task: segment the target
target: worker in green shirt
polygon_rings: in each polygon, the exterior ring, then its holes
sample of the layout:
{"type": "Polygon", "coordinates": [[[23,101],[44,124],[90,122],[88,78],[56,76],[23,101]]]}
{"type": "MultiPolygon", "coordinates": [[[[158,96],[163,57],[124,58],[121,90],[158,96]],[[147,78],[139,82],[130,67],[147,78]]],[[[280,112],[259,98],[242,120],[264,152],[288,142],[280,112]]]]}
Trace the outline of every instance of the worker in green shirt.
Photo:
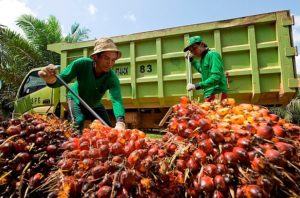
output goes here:
{"type": "MultiPolygon", "coordinates": [[[[109,90],[109,94],[112,102],[113,110],[116,120],[115,128],[121,130],[125,129],[124,117],[125,113],[123,105],[119,80],[114,71],[111,69],[115,63],[115,61],[121,57],[121,53],[111,39],[107,38],[101,38],[96,40],[93,53],[89,56],[92,58],[79,58],[68,65],[59,75],[66,83],[70,83],[75,77],[76,79],[75,83],[70,88],[83,99],[109,126],[113,126],[106,111],[101,102],[101,100],[107,90],[109,90]]],[[[83,128],[85,120],[92,120],[96,118],[80,103],[79,99],[70,92],[68,92],[67,97],[71,117],[75,124],[81,129],[83,128]]],[[[38,74],[46,81],[47,85],[54,88],[62,86],[62,83],[57,79],[55,75],[57,71],[55,65],[51,64],[42,69],[38,74]]]]}
{"type": "Polygon", "coordinates": [[[189,38],[187,46],[184,48],[184,52],[186,52],[186,58],[188,58],[192,65],[202,76],[202,81],[198,83],[192,84],[194,83],[188,83],[186,89],[189,91],[201,89],[205,90],[204,91],[204,95],[205,101],[209,102],[217,99],[222,100],[227,98],[227,80],[224,71],[224,67],[222,59],[220,55],[215,51],[209,49],[206,43],[204,43],[201,36],[194,36],[189,38]],[[195,57],[199,58],[198,61],[195,57]]]}

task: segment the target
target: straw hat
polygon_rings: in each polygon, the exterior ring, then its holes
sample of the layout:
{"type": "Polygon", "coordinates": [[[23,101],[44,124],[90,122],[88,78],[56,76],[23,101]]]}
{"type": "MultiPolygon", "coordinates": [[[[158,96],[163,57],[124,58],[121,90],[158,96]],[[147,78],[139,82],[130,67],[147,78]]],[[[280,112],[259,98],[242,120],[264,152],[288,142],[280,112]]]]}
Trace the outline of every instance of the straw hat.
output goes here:
{"type": "Polygon", "coordinates": [[[95,41],[94,52],[89,56],[92,56],[99,53],[107,51],[111,51],[118,52],[118,60],[121,56],[121,51],[119,51],[117,47],[113,41],[112,39],[108,38],[100,38],[95,41]]]}

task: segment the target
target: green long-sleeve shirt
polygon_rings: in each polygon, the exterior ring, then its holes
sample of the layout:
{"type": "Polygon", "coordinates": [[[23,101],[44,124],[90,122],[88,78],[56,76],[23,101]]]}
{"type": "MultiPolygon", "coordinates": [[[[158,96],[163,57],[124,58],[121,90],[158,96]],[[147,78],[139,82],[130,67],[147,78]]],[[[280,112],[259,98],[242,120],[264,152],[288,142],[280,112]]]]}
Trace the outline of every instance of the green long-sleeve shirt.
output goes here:
{"type": "Polygon", "coordinates": [[[191,63],[196,70],[202,75],[202,81],[198,83],[204,90],[204,98],[210,97],[212,95],[220,93],[227,93],[227,82],[224,71],[224,67],[222,59],[220,55],[215,51],[208,50],[206,54],[199,60],[194,59],[191,63]]]}
{"type": "MultiPolygon", "coordinates": [[[[118,78],[113,70],[108,71],[99,77],[95,77],[94,73],[93,64],[93,60],[89,58],[79,58],[67,66],[59,75],[63,80],[67,83],[71,82],[75,77],[77,80],[70,88],[77,94],[92,108],[94,108],[102,106],[101,100],[107,90],[109,90],[109,94],[112,101],[113,111],[116,118],[123,117],[125,113],[121,94],[120,83],[118,78]]],[[[69,92],[67,96],[71,98],[78,104],[81,102],[73,94],[69,92]]],[[[58,87],[63,85],[58,79],[54,84],[48,86],[53,87],[58,87]]]]}

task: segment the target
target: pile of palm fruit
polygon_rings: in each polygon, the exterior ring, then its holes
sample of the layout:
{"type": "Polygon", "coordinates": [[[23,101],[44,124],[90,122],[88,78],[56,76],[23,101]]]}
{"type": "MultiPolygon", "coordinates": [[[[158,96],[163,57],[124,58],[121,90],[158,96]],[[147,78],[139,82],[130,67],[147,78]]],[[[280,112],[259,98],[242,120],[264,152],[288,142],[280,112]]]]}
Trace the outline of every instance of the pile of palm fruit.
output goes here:
{"type": "MultiPolygon", "coordinates": [[[[21,132],[15,133],[9,128],[13,126],[19,126],[11,121],[5,127],[2,122],[1,158],[3,166],[1,170],[1,187],[6,188],[11,185],[10,181],[15,180],[16,190],[20,192],[24,189],[29,189],[26,195],[33,195],[37,193],[51,197],[192,197],[297,197],[300,193],[300,127],[286,121],[271,113],[265,107],[249,104],[242,104],[236,105],[234,99],[229,98],[220,102],[215,101],[200,103],[196,101],[191,101],[186,97],[180,97],[180,103],[173,106],[167,128],[163,129],[164,133],[161,139],[151,139],[146,137],[144,132],[134,129],[128,129],[120,131],[103,125],[97,120],[92,123],[89,128],[85,128],[81,135],[73,136],[56,135],[51,138],[52,142],[45,144],[40,151],[48,155],[35,161],[33,156],[37,153],[36,149],[29,148],[25,150],[31,157],[19,157],[21,151],[17,151],[15,147],[6,145],[21,138],[21,132]],[[29,167],[41,163],[46,164],[52,156],[52,163],[42,167],[47,170],[30,168],[35,172],[26,177],[29,167]],[[56,145],[55,154],[47,152],[49,145],[56,145]],[[14,168],[21,163],[24,168],[14,168]],[[12,174],[16,169],[20,172],[12,174]],[[36,151],[31,154],[32,149],[36,151]]],[[[36,141],[40,136],[36,129],[35,137],[34,145],[39,145],[36,141]]],[[[6,194],[13,190],[5,190],[6,194]]],[[[30,139],[28,135],[24,136],[30,139]]]]}

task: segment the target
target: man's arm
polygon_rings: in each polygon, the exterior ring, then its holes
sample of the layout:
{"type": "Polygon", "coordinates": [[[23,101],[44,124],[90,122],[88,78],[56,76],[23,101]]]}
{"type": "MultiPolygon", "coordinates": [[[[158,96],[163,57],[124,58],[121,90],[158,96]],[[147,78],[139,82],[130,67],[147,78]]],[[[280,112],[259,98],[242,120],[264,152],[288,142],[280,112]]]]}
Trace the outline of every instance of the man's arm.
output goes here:
{"type": "Polygon", "coordinates": [[[120,84],[119,80],[115,74],[113,74],[112,80],[109,88],[109,92],[110,98],[112,101],[113,110],[115,117],[117,121],[118,122],[122,122],[124,123],[125,112],[123,104],[123,100],[122,100],[120,84]]]}
{"type": "MultiPolygon", "coordinates": [[[[62,70],[60,74],[57,74],[67,83],[71,82],[77,75],[79,71],[80,65],[81,64],[83,64],[83,61],[79,59],[78,59],[69,64],[64,70],[62,70]]],[[[62,86],[62,84],[59,80],[55,80],[57,81],[53,84],[46,84],[50,87],[52,87],[54,88],[62,86]]]]}
{"type": "Polygon", "coordinates": [[[211,54],[211,68],[210,72],[211,74],[208,79],[199,83],[199,84],[201,88],[205,88],[213,86],[219,84],[221,78],[221,74],[223,70],[223,62],[219,54],[215,52],[211,54]]]}

